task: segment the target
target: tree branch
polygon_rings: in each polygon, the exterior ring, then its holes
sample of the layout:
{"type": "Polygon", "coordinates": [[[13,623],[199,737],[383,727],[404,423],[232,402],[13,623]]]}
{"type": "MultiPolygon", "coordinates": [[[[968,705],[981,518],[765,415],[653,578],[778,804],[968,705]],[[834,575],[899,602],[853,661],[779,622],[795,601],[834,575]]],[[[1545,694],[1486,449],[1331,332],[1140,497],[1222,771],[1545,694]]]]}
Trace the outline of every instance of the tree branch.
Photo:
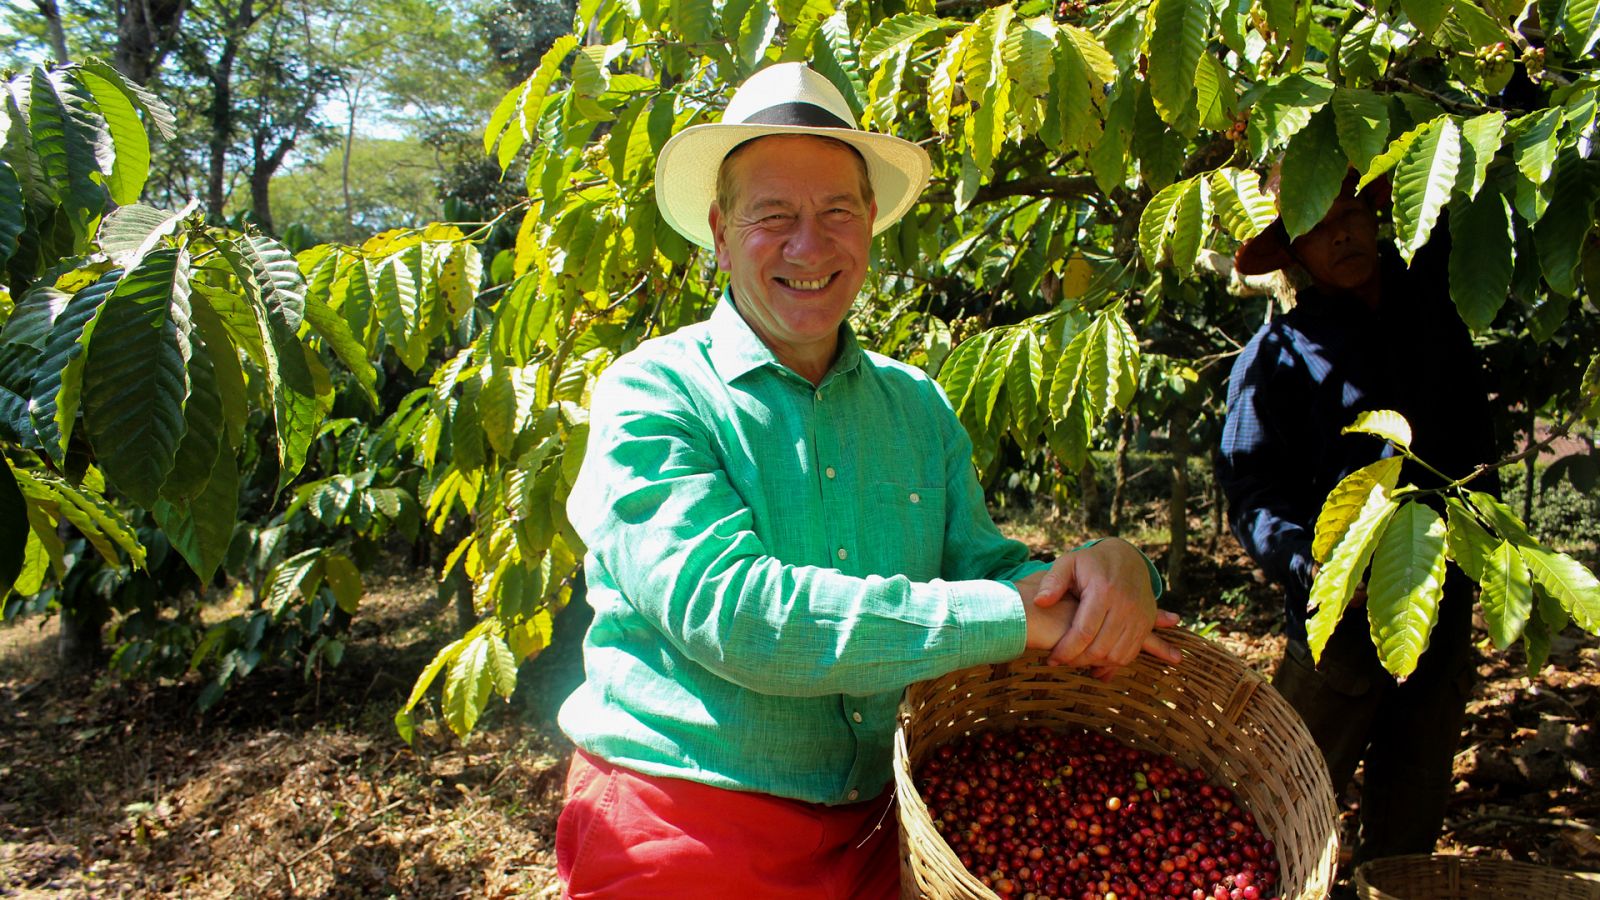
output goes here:
{"type": "MultiPolygon", "coordinates": [[[[1098,190],[1092,177],[1088,175],[1065,176],[1037,175],[986,184],[978,190],[972,201],[974,205],[1017,196],[1062,198],[1069,199],[1094,194],[1098,190]]],[[[943,190],[926,192],[922,199],[930,203],[949,203],[954,201],[953,191],[943,190]]]]}

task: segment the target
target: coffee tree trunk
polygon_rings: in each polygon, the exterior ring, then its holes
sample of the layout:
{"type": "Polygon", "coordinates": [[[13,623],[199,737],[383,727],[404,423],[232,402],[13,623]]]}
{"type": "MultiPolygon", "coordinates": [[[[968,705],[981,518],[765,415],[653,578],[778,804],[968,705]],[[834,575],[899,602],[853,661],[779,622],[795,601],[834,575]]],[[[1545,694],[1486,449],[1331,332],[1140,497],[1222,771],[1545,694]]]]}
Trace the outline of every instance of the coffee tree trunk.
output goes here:
{"type": "Polygon", "coordinates": [[[1187,464],[1190,453],[1190,437],[1191,411],[1180,405],[1174,407],[1169,425],[1171,490],[1168,509],[1170,540],[1166,576],[1168,591],[1175,596],[1182,596],[1184,589],[1184,567],[1187,551],[1188,530],[1187,509],[1189,490],[1187,464]]]}
{"type": "Polygon", "coordinates": [[[1104,530],[1104,514],[1102,496],[1092,456],[1085,461],[1078,474],[1081,497],[1081,515],[1086,528],[1094,533],[1104,530]]]}
{"type": "Polygon", "coordinates": [[[1112,534],[1120,534],[1123,526],[1126,488],[1127,482],[1127,465],[1131,442],[1131,435],[1136,432],[1138,425],[1137,415],[1130,414],[1121,420],[1115,452],[1113,493],[1110,505],[1110,514],[1109,529],[1112,534]]]}

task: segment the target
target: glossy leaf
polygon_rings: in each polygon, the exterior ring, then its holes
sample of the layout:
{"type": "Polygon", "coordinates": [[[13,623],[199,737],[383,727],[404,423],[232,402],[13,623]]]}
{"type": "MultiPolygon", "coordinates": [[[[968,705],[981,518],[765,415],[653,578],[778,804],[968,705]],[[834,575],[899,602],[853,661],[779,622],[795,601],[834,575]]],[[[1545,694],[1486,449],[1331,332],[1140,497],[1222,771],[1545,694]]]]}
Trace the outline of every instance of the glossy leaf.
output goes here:
{"type": "Polygon", "coordinates": [[[1445,21],[1451,6],[1451,0],[1400,0],[1400,5],[1408,17],[1426,36],[1438,30],[1445,21]]]}
{"type": "Polygon", "coordinates": [[[1157,269],[1165,262],[1169,236],[1173,231],[1180,201],[1187,187],[1187,182],[1179,182],[1168,186],[1157,193],[1145,207],[1141,215],[1139,229],[1139,247],[1147,266],[1152,269],[1157,269]]]}
{"type": "Polygon", "coordinates": [[[1600,198],[1600,173],[1594,163],[1570,155],[1563,157],[1555,171],[1553,195],[1549,205],[1534,227],[1541,271],[1552,290],[1565,296],[1577,296],[1579,285],[1576,275],[1586,241],[1595,226],[1594,206],[1600,198]]]}
{"type": "Polygon", "coordinates": [[[182,223],[184,218],[193,209],[192,205],[177,213],[138,204],[121,206],[106,216],[96,237],[103,252],[117,265],[124,268],[135,268],[146,253],[155,248],[163,238],[174,233],[182,223]]]}
{"type": "Polygon", "coordinates": [[[1504,113],[1497,110],[1468,119],[1462,123],[1463,153],[1461,176],[1464,183],[1458,185],[1458,190],[1470,198],[1476,197],[1486,180],[1489,165],[1494,159],[1503,141],[1506,129],[1506,121],[1504,113]]]}
{"type": "Polygon", "coordinates": [[[0,272],[17,251],[19,238],[25,229],[24,200],[21,183],[14,169],[6,161],[0,160],[0,272]]]}
{"type": "Polygon", "coordinates": [[[106,299],[119,284],[122,270],[112,270],[91,285],[77,292],[53,322],[38,365],[29,404],[31,419],[46,451],[59,468],[64,462],[66,449],[79,408],[83,367],[83,352],[106,299]]]}
{"type": "Polygon", "coordinates": [[[1315,113],[1305,127],[1291,139],[1282,161],[1279,205],[1284,225],[1291,239],[1297,238],[1313,229],[1326,214],[1339,194],[1348,166],[1345,155],[1334,150],[1339,142],[1334,113],[1325,107],[1315,113]]]}
{"type": "Polygon", "coordinates": [[[1259,176],[1252,171],[1234,168],[1224,168],[1213,172],[1210,177],[1213,204],[1223,228],[1236,240],[1243,241],[1261,232],[1277,218],[1277,209],[1273,198],[1261,190],[1259,176]]]}
{"type": "Polygon", "coordinates": [[[1482,586],[1481,603],[1491,639],[1498,650],[1505,650],[1522,634],[1533,608],[1533,590],[1530,572],[1522,556],[1510,542],[1503,541],[1483,559],[1484,566],[1478,579],[1482,586]]]}
{"type": "Polygon", "coordinates": [[[1393,513],[1374,549],[1368,583],[1367,608],[1371,635],[1385,669],[1402,681],[1415,671],[1419,658],[1427,648],[1437,617],[1445,575],[1445,524],[1439,515],[1423,503],[1406,501],[1393,513]]]}
{"type": "Polygon", "coordinates": [[[1513,158],[1519,170],[1533,185],[1542,185],[1548,180],[1554,167],[1559,146],[1557,131],[1562,121],[1561,109],[1545,109],[1521,117],[1510,124],[1509,131],[1512,136],[1513,158]]]}
{"type": "Polygon", "coordinates": [[[1535,582],[1559,602],[1561,607],[1580,628],[1592,634],[1600,634],[1600,582],[1590,570],[1570,556],[1537,545],[1517,547],[1526,562],[1535,582]]]}
{"type": "Polygon", "coordinates": [[[1481,331],[1491,326],[1509,294],[1514,265],[1515,236],[1513,230],[1510,205],[1500,193],[1491,191],[1454,208],[1450,219],[1451,251],[1449,262],[1449,294],[1463,320],[1473,331],[1481,331]]]}
{"type": "Polygon", "coordinates": [[[938,31],[945,26],[946,20],[933,16],[916,13],[903,13],[886,18],[871,29],[861,43],[860,56],[863,64],[869,68],[876,67],[883,56],[910,47],[926,35],[938,31]]]}
{"type": "Polygon", "coordinates": [[[1460,161],[1460,129],[1452,118],[1441,117],[1428,124],[1396,166],[1394,181],[1395,242],[1408,265],[1417,251],[1428,241],[1431,231],[1453,190],[1460,161]]]}
{"type": "Polygon", "coordinates": [[[1569,52],[1574,59],[1592,58],[1592,54],[1600,40],[1600,0],[1567,0],[1561,7],[1559,26],[1566,38],[1569,52]]]}
{"type": "Polygon", "coordinates": [[[484,710],[496,679],[497,669],[492,663],[494,659],[490,645],[499,641],[498,637],[486,631],[466,642],[448,669],[443,694],[443,710],[447,724],[459,736],[469,733],[484,710]]]}
{"type": "Polygon", "coordinates": [[[153,512],[173,547],[180,553],[202,583],[208,583],[225,558],[232,540],[237,519],[240,478],[237,462],[231,449],[224,448],[209,471],[202,491],[182,509],[164,500],[156,502],[153,512]]]}
{"type": "Polygon", "coordinates": [[[1151,24],[1148,58],[1148,82],[1152,100],[1163,121],[1175,127],[1196,111],[1196,70],[1205,47],[1212,10],[1211,0],[1155,0],[1150,10],[1151,24]]]}
{"type": "Polygon", "coordinates": [[[90,93],[109,133],[114,161],[105,181],[113,201],[121,206],[137,203],[149,174],[151,154],[149,138],[132,101],[122,88],[96,70],[81,68],[76,73],[78,79],[90,93]]]}
{"type": "Polygon", "coordinates": [[[10,591],[23,570],[30,533],[26,503],[15,478],[8,460],[0,459],[0,598],[10,591]]]}
{"type": "Polygon", "coordinates": [[[1385,494],[1392,493],[1397,483],[1404,458],[1398,456],[1381,459],[1359,469],[1342,479],[1324,501],[1315,524],[1312,550],[1313,558],[1319,562],[1327,562],[1334,548],[1357,519],[1374,489],[1381,489],[1385,494]]]}
{"type": "Polygon", "coordinates": [[[97,320],[83,372],[83,412],[86,432],[110,480],[134,501],[147,508],[153,505],[175,462],[176,451],[184,430],[183,405],[188,394],[187,359],[190,353],[188,296],[189,262],[186,254],[174,248],[150,252],[139,268],[120,281],[97,320]]]}
{"type": "Polygon", "coordinates": [[[1382,153],[1388,142],[1390,119],[1387,102],[1371,90],[1336,87],[1331,102],[1339,143],[1351,165],[1364,174],[1373,159],[1382,153]]]}
{"type": "Polygon", "coordinates": [[[1333,93],[1333,84],[1322,77],[1301,73],[1295,73],[1275,80],[1258,96],[1248,123],[1248,133],[1253,154],[1262,155],[1286,145],[1293,136],[1310,121],[1313,113],[1329,102],[1333,93]]]}
{"type": "Polygon", "coordinates": [[[1396,445],[1402,449],[1409,449],[1412,439],[1411,427],[1405,418],[1397,412],[1390,410],[1376,410],[1360,412],[1353,423],[1343,428],[1341,433],[1363,433],[1376,435],[1396,445]]]}
{"type": "Polygon", "coordinates": [[[1308,604],[1313,613],[1307,623],[1308,643],[1315,659],[1320,660],[1322,651],[1342,617],[1368,566],[1377,538],[1398,506],[1381,486],[1377,486],[1368,495],[1361,510],[1334,547],[1312,585],[1308,604]]]}

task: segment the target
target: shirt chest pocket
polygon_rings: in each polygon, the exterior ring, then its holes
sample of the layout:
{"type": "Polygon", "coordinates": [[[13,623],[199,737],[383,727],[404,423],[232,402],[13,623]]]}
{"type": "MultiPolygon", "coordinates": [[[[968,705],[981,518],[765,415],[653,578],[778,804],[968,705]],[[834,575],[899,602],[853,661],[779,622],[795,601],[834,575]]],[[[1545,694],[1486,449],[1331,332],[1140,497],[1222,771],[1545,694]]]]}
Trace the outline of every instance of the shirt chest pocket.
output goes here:
{"type": "Polygon", "coordinates": [[[903,574],[915,581],[925,581],[940,577],[941,572],[946,518],[946,492],[944,486],[924,486],[890,482],[876,482],[869,492],[870,506],[867,511],[865,536],[878,550],[874,573],[886,576],[903,574]]]}

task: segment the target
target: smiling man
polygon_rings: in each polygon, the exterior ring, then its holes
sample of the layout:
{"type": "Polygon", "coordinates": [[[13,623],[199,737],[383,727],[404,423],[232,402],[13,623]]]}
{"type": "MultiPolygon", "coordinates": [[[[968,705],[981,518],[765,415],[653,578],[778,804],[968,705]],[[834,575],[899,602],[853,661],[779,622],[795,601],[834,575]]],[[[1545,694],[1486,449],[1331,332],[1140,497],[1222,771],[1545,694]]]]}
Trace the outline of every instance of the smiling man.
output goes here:
{"type": "MultiPolygon", "coordinates": [[[[1235,270],[1249,276],[1284,269],[1297,288],[1292,309],[1264,324],[1239,355],[1232,369],[1218,475],[1229,501],[1231,526],[1256,563],[1284,589],[1287,648],[1273,683],[1303,717],[1329,765],[1335,790],[1343,790],[1364,762],[1357,862],[1384,856],[1433,851],[1451,788],[1453,759],[1475,670],[1471,638],[1472,583],[1453,569],[1446,581],[1437,624],[1416,672],[1400,684],[1382,668],[1371,640],[1361,591],[1315,664],[1306,639],[1307,603],[1315,569],[1311,546],[1322,501],[1343,477],[1393,451],[1374,436],[1341,433],[1363,410],[1396,409],[1411,422],[1416,455],[1454,478],[1495,457],[1487,391],[1469,334],[1448,296],[1444,223],[1407,268],[1392,247],[1380,246],[1380,217],[1387,199],[1382,181],[1357,194],[1352,170],[1328,213],[1311,231],[1291,241],[1280,220],[1238,248],[1235,270]]],[[[1406,464],[1399,481],[1426,487],[1442,485],[1437,474],[1406,464]]]]}
{"type": "Polygon", "coordinates": [[[1053,661],[1109,672],[1147,651],[1176,664],[1179,656],[1151,629],[1177,621],[1155,607],[1161,582],[1143,555],[1120,538],[1089,543],[1045,565],[994,528],[973,470],[970,442],[937,384],[921,371],[862,349],[845,321],[867,275],[871,239],[910,209],[928,179],[929,157],[913,143],[856,129],[844,99],[828,80],[800,64],[764,68],[735,93],[720,123],[686,129],[662,147],[655,174],[658,205],[670,225],[715,254],[729,287],[708,321],[645,343],[607,368],[592,392],[590,443],[567,509],[586,546],[587,597],[596,612],[584,644],[586,680],[562,707],[559,722],[577,746],[557,835],[558,870],[569,897],[897,898],[900,863],[889,779],[896,708],[905,685],[963,667],[1013,658],[1029,647],[1050,651],[1053,661]]]}

